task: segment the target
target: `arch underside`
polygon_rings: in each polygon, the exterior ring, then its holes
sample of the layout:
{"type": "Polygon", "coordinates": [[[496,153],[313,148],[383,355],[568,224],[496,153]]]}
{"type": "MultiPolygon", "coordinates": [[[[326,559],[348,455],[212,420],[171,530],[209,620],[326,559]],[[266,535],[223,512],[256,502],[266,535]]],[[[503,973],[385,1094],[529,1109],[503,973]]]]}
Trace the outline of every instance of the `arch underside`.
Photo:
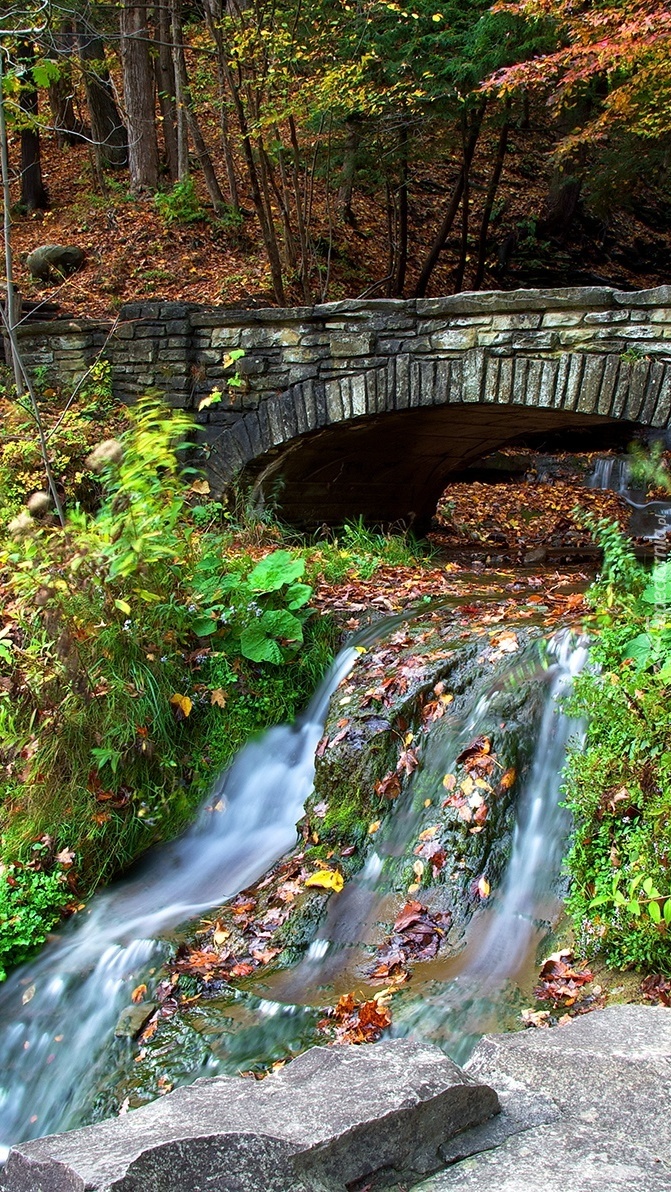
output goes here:
{"type": "Polygon", "coordinates": [[[425,530],[450,477],[489,453],[528,436],[542,436],[575,429],[604,427],[604,447],[614,428],[623,428],[621,420],[563,410],[470,403],[384,413],[376,416],[352,419],[301,436],[268,452],[248,465],[242,476],[252,482],[260,501],[274,501],[285,521],[306,529],[362,516],[369,524],[404,524],[425,530]]]}

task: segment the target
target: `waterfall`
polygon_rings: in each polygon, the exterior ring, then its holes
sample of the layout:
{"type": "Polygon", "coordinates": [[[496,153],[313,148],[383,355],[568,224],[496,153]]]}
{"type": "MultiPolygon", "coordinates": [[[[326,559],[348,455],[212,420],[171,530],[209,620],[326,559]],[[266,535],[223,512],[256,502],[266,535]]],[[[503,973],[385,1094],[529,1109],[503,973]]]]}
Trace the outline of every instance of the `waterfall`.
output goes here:
{"type": "Polygon", "coordinates": [[[193,827],[175,842],[154,851],[137,876],[95,897],[89,911],[74,919],[59,940],[44,948],[37,960],[18,969],[0,989],[0,1142],[5,1156],[11,1143],[80,1125],[107,1064],[119,1012],[129,1004],[131,992],[149,966],[160,964],[167,947],[154,937],[225,901],[259,878],[296,840],[295,826],[312,785],[315,753],[332,693],[354,664],[356,650],[344,649],[298,725],[275,728],[242,749],[233,764],[213,790],[193,827]]]}
{"type": "Polygon", "coordinates": [[[593,489],[610,490],[616,491],[623,497],[631,509],[629,532],[635,537],[646,539],[655,545],[655,550],[661,552],[665,558],[668,548],[667,542],[671,531],[671,500],[661,500],[645,501],[645,490],[637,487],[632,479],[629,464],[625,456],[608,456],[596,458],[593,469],[587,480],[587,486],[593,489]]]}
{"type": "MultiPolygon", "coordinates": [[[[193,827],[179,839],[155,851],[135,875],[100,895],[32,962],[17,970],[0,991],[0,1141],[6,1151],[13,1142],[71,1128],[86,1121],[109,1066],[115,1026],[121,1010],[128,1006],[133,988],[168,956],[169,945],[157,938],[249,886],[296,843],[295,826],[313,782],[314,757],[332,693],[354,664],[356,651],[348,648],[341,655],[297,726],[276,728],[245,747],[212,792],[193,827]]],[[[567,738],[574,727],[556,704],[585,660],[586,646],[564,630],[548,642],[545,661],[531,657],[523,678],[536,678],[548,687],[533,760],[519,804],[510,862],[499,895],[464,954],[460,976],[399,1020],[396,1030],[436,1038],[457,1056],[463,1042],[449,1043],[450,1034],[464,1040],[480,1031],[480,1018],[473,1012],[474,988],[495,990],[516,973],[533,937],[533,918],[558,875],[568,825],[557,805],[567,738]],[[453,1024],[436,1032],[435,1021],[449,1022],[453,1024]]],[[[291,1000],[300,1001],[300,983],[309,968],[337,960],[338,948],[361,938],[360,928],[374,905],[385,864],[416,831],[416,822],[400,806],[390,818],[387,838],[379,842],[360,875],[331,900],[325,926],[306,958],[288,977],[291,1000]]],[[[481,729],[505,678],[500,675],[489,693],[476,699],[448,742],[452,765],[466,742],[481,729]]],[[[506,681],[515,683],[521,676],[511,667],[506,681]]],[[[266,1004],[274,1012],[292,1007],[266,1004]]],[[[445,756],[436,761],[443,776],[445,756]]]]}

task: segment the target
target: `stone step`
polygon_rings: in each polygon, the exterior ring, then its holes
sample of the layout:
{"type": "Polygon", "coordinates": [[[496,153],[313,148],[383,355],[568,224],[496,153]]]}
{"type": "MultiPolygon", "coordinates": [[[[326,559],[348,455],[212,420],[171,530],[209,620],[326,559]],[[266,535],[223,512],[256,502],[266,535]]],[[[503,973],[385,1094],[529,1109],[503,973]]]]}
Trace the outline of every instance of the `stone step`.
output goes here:
{"type": "Polygon", "coordinates": [[[313,1048],[261,1082],[237,1077],[219,1077],[195,1082],[127,1115],[89,1127],[17,1145],[11,1150],[4,1177],[5,1192],[344,1192],[347,1185],[384,1169],[413,1180],[440,1167],[439,1147],[455,1135],[488,1119],[499,1110],[498,1095],[453,1064],[438,1048],[404,1040],[391,1040],[364,1047],[313,1048]]]}
{"type": "Polygon", "coordinates": [[[613,1192],[645,1192],[671,1188],[671,1008],[622,1005],[584,1015],[560,1027],[484,1037],[467,1065],[469,1073],[490,1084],[498,1091],[502,1107],[500,1116],[460,1135],[441,1148],[441,1158],[452,1166],[416,1186],[415,1192],[458,1192],[478,1188],[479,1192],[545,1192],[561,1177],[561,1186],[582,1192],[594,1186],[613,1192]]]}

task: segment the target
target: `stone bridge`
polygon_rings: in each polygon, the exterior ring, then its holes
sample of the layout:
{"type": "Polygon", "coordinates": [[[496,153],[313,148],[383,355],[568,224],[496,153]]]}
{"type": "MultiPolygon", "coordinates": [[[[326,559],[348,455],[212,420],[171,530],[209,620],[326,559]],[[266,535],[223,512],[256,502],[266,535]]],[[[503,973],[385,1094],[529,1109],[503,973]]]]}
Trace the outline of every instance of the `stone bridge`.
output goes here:
{"type": "Polygon", "coordinates": [[[504,444],[577,428],[602,428],[604,446],[615,425],[667,428],[671,419],[671,285],[632,294],[601,287],[473,293],[423,300],[347,300],[307,308],[234,310],[154,301],[125,305],[116,324],[58,322],[26,325],[21,336],[30,363],[74,378],[102,350],[112,362],[115,392],[126,401],[149,389],[158,389],[173,405],[193,409],[206,448],[212,489],[217,493],[237,478],[255,485],[260,497],[274,495],[285,518],[306,525],[338,521],[362,514],[370,521],[427,523],[450,476],[504,444]],[[228,384],[237,367],[226,361],[232,349],[243,349],[237,388],[228,384]],[[199,410],[200,403],[216,388],[222,400],[199,410]]]}

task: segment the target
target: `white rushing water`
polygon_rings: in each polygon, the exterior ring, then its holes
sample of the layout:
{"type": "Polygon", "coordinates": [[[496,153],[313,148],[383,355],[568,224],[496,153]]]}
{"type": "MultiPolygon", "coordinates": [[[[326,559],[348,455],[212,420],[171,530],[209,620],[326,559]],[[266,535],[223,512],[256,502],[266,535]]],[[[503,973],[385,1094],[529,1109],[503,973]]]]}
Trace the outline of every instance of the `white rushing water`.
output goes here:
{"type": "MultiPolygon", "coordinates": [[[[215,788],[192,829],[174,843],[155,851],[135,877],[100,895],[36,961],[17,971],[0,991],[0,1141],[6,1150],[11,1142],[73,1127],[85,1120],[109,1069],[115,1025],[135,986],[166,957],[168,946],[156,938],[229,898],[259,878],[296,840],[295,826],[312,785],[315,753],[332,693],[354,664],[355,650],[344,650],[298,726],[277,728],[245,747],[215,788]]],[[[550,639],[542,665],[537,653],[507,674],[508,684],[531,678],[543,685],[544,697],[533,762],[519,801],[510,862],[501,889],[466,955],[460,976],[435,997],[422,1001],[396,1029],[440,1041],[455,1058],[462,1058],[462,1041],[478,1033],[482,989],[496,992],[517,971],[533,940],[535,911],[558,878],[567,829],[565,814],[559,808],[560,783],[568,737],[575,727],[556,704],[586,660],[586,645],[564,630],[550,639]]],[[[301,987],[326,974],[344,948],[358,942],[385,882],[385,867],[414,836],[416,822],[410,809],[399,806],[361,874],[330,900],[326,922],[305,959],[289,976],[281,1001],[301,1002],[301,987]]],[[[447,740],[449,770],[465,744],[483,728],[496,703],[496,687],[478,699],[447,740]]],[[[292,1011],[291,1006],[267,1002],[266,1017],[292,1011]]],[[[446,754],[432,760],[426,755],[441,780],[446,768],[446,754]]]]}
{"type": "Polygon", "coordinates": [[[159,963],[166,949],[155,937],[235,895],[258,878],[295,843],[298,819],[313,782],[315,749],[320,738],[331,694],[353,666],[357,651],[344,649],[298,725],[275,728],[244,748],[213,791],[194,826],[178,840],[154,852],[136,877],[94,898],[90,910],[75,919],[60,940],[44,948],[38,959],[13,973],[0,992],[0,1159],[12,1143],[78,1125],[106,1068],[119,1012],[129,1004],[131,992],[149,965],[159,963]]]}

